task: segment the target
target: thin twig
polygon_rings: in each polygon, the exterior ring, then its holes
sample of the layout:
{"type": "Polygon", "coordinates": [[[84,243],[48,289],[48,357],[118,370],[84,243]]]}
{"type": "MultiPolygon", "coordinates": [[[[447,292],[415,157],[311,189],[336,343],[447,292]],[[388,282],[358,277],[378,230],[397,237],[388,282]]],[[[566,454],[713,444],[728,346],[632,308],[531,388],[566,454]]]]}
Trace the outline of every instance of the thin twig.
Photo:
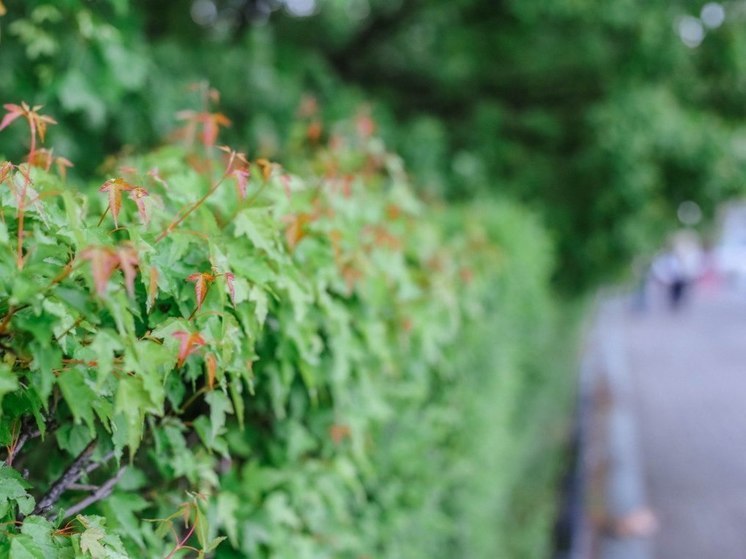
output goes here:
{"type": "Polygon", "coordinates": [[[92,492],[97,490],[101,487],[99,485],[75,483],[70,485],[68,489],[74,491],[83,491],[92,492]]]}
{"type": "Polygon", "coordinates": [[[106,463],[112,458],[116,455],[114,450],[113,450],[106,453],[99,461],[91,463],[85,466],[84,470],[86,474],[88,474],[94,471],[106,463]]]}
{"type": "Polygon", "coordinates": [[[77,514],[89,506],[109,496],[118,482],[121,478],[127,466],[122,466],[113,477],[108,480],[99,487],[90,495],[68,509],[65,510],[64,514],[64,518],[68,518],[77,514]]]}
{"type": "Polygon", "coordinates": [[[78,481],[81,476],[86,472],[86,468],[89,464],[91,455],[95,449],[98,440],[94,439],[85,448],[72,463],[52,485],[44,496],[38,501],[36,506],[32,512],[36,515],[47,513],[69,487],[78,481]]]}
{"type": "Polygon", "coordinates": [[[177,218],[167,226],[167,228],[156,238],[155,243],[159,242],[164,238],[186,219],[189,215],[205,203],[208,198],[212,195],[228,176],[230,172],[226,171],[216,183],[198,200],[187,208],[184,212],[180,212],[177,218]]]}
{"type": "Polygon", "coordinates": [[[175,553],[184,548],[187,547],[186,544],[193,534],[195,530],[196,526],[196,518],[195,521],[182,540],[178,542],[176,546],[169,554],[165,559],[171,559],[175,554],[175,553]]]}

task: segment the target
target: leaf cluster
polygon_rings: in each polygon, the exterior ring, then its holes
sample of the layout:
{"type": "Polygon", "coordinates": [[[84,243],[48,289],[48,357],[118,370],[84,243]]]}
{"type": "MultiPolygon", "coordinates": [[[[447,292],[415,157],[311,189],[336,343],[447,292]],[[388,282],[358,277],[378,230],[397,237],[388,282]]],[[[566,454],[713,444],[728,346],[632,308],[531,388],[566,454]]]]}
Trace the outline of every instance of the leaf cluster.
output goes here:
{"type": "MultiPolygon", "coordinates": [[[[109,178],[83,185],[38,162],[34,156],[0,165],[0,445],[6,448],[0,475],[0,557],[174,557],[189,553],[222,557],[357,557],[377,551],[388,557],[421,556],[435,541],[454,540],[450,533],[427,543],[423,525],[405,546],[402,539],[425,506],[429,521],[447,519],[460,501],[473,446],[457,444],[478,422],[463,407],[479,393],[454,356],[494,344],[489,340],[457,349],[493,310],[491,301],[506,272],[505,253],[488,227],[486,214],[475,220],[429,206],[414,195],[400,158],[388,152],[361,118],[338,124],[324,142],[313,139],[288,156],[288,167],[217,145],[218,120],[193,110],[194,123],[216,127],[140,155],[126,155],[108,164],[109,178]]],[[[520,281],[515,300],[534,302],[527,335],[545,313],[536,295],[544,292],[550,263],[543,240],[527,287],[520,281]]],[[[495,360],[490,353],[475,366],[488,379],[495,360]]],[[[541,239],[541,231],[530,228],[524,238],[541,239]]]]}

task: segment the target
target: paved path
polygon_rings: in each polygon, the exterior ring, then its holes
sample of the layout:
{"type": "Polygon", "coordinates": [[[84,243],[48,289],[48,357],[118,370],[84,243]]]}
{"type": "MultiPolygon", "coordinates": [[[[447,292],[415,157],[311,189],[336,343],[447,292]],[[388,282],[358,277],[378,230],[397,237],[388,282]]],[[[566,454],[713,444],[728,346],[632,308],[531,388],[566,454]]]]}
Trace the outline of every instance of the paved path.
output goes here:
{"type": "Polygon", "coordinates": [[[647,501],[658,517],[660,528],[652,543],[652,558],[658,559],[746,559],[746,295],[700,294],[683,312],[675,314],[660,309],[637,315],[619,310],[607,317],[600,325],[612,339],[624,361],[629,408],[634,419],[641,474],[647,501]]]}

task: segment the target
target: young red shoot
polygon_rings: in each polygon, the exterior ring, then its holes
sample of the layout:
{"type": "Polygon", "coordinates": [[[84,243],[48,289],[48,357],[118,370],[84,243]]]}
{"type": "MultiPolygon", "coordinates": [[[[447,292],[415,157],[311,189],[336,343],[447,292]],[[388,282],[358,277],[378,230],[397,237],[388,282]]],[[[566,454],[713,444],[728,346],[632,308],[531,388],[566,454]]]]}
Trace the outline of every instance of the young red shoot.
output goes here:
{"type": "Polygon", "coordinates": [[[17,119],[21,117],[25,118],[28,124],[31,136],[31,140],[29,154],[29,160],[33,160],[36,150],[36,140],[37,136],[44,143],[48,123],[49,124],[57,124],[54,119],[45,115],[41,115],[38,111],[43,107],[42,105],[30,106],[26,103],[22,101],[21,105],[11,104],[4,104],[7,113],[0,122],[0,130],[4,129],[17,119]]]}
{"type": "Polygon", "coordinates": [[[182,331],[173,332],[173,336],[179,339],[180,344],[179,346],[177,367],[181,367],[189,356],[199,349],[199,347],[203,346],[207,343],[202,336],[197,332],[193,333],[182,331]]]}
{"type": "Polygon", "coordinates": [[[130,192],[130,198],[137,204],[141,217],[147,223],[147,214],[142,199],[148,195],[147,191],[141,187],[129,183],[122,178],[112,178],[103,183],[99,189],[99,192],[108,193],[108,205],[99,222],[100,223],[109,210],[111,213],[116,227],[118,227],[118,217],[121,210],[122,202],[122,192],[130,192]]]}
{"type": "Polygon", "coordinates": [[[214,275],[209,273],[194,273],[187,277],[187,281],[194,282],[195,284],[195,294],[197,302],[197,311],[200,310],[208,291],[210,284],[216,279],[214,275]]]}
{"type": "Polygon", "coordinates": [[[134,297],[134,281],[138,264],[138,256],[136,250],[131,245],[125,245],[116,249],[109,247],[89,247],[83,250],[79,256],[82,260],[87,260],[91,262],[95,290],[99,296],[105,296],[109,280],[116,269],[121,269],[125,278],[125,287],[130,297],[134,297]]]}
{"type": "Polygon", "coordinates": [[[186,121],[184,135],[189,138],[193,138],[196,134],[197,128],[201,128],[201,143],[206,147],[211,147],[215,145],[219,132],[219,128],[230,126],[231,122],[226,116],[221,113],[198,112],[189,110],[177,112],[177,119],[186,121]]]}
{"type": "Polygon", "coordinates": [[[148,197],[149,194],[144,188],[135,186],[129,193],[129,198],[134,201],[138,209],[138,212],[142,221],[144,225],[148,224],[150,219],[146,207],[144,198],[148,197]]]}

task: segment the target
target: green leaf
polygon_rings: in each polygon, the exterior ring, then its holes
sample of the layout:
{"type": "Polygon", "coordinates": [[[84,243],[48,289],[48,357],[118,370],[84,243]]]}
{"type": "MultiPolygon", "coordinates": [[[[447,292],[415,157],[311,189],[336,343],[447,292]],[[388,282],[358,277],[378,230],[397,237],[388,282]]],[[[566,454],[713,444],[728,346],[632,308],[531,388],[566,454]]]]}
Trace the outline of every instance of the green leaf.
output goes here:
{"type": "Polygon", "coordinates": [[[280,260],[284,256],[278,240],[278,230],[267,209],[259,208],[250,208],[242,211],[237,215],[234,221],[234,234],[237,236],[245,236],[253,243],[255,247],[266,252],[269,257],[275,260],[280,260]]]}
{"type": "Polygon", "coordinates": [[[126,421],[127,437],[127,441],[130,451],[130,456],[134,456],[142,438],[145,414],[151,406],[150,399],[141,382],[138,378],[128,377],[120,380],[117,390],[115,402],[115,412],[124,416],[126,421]]]}
{"type": "Polygon", "coordinates": [[[94,559],[106,559],[107,555],[107,551],[103,545],[102,541],[105,535],[105,531],[100,526],[91,526],[86,528],[80,537],[80,543],[82,551],[89,554],[94,559]]]}
{"type": "Polygon", "coordinates": [[[4,464],[0,466],[0,517],[5,517],[8,513],[12,504],[16,504],[20,513],[25,515],[30,514],[35,505],[35,501],[33,497],[28,494],[26,490],[32,486],[24,480],[18,471],[4,464]]]}
{"type": "Polygon", "coordinates": [[[105,505],[110,515],[127,535],[133,539],[141,548],[145,546],[142,530],[139,520],[135,513],[143,510],[149,506],[148,502],[140,496],[135,493],[124,493],[118,492],[113,494],[105,500],[105,505]]]}
{"type": "Polygon", "coordinates": [[[226,492],[221,492],[217,498],[217,516],[225,531],[228,535],[230,542],[234,547],[238,547],[238,519],[237,514],[239,507],[239,500],[237,494],[226,492]]]}
{"type": "Polygon", "coordinates": [[[29,535],[17,535],[12,538],[10,546],[10,559],[54,559],[54,556],[45,553],[29,535]]]}
{"type": "Polygon", "coordinates": [[[96,357],[97,365],[97,384],[100,389],[104,382],[111,374],[113,369],[114,353],[123,349],[122,343],[116,333],[107,329],[101,329],[96,334],[90,346],[96,357]]]}
{"type": "MultiPolygon", "coordinates": [[[[13,392],[19,388],[18,380],[8,364],[4,363],[0,363],[0,404],[2,403],[3,396],[13,392]]],[[[2,417],[2,407],[0,406],[0,417],[2,417]]]]}
{"type": "Polygon", "coordinates": [[[36,389],[38,396],[45,404],[51,393],[55,381],[54,370],[62,368],[62,353],[59,348],[41,344],[35,340],[30,346],[31,352],[33,356],[33,360],[30,367],[34,374],[29,376],[32,384],[36,389]]]}
{"type": "Polygon", "coordinates": [[[95,431],[95,424],[94,409],[98,397],[94,391],[89,387],[84,378],[85,374],[78,366],[65,371],[57,377],[57,383],[61,391],[64,398],[73,414],[74,419],[76,423],[84,422],[88,427],[92,436],[95,431]]]}
{"type": "Polygon", "coordinates": [[[21,559],[25,558],[42,559],[57,559],[59,556],[59,549],[55,545],[52,536],[53,527],[51,523],[43,517],[35,516],[27,516],[23,521],[21,528],[21,535],[15,536],[11,541],[11,550],[10,555],[11,559],[21,559]]]}
{"type": "Polygon", "coordinates": [[[232,406],[228,397],[222,391],[216,390],[208,393],[205,399],[210,407],[211,435],[213,439],[223,433],[227,414],[233,413],[232,406]]]}

